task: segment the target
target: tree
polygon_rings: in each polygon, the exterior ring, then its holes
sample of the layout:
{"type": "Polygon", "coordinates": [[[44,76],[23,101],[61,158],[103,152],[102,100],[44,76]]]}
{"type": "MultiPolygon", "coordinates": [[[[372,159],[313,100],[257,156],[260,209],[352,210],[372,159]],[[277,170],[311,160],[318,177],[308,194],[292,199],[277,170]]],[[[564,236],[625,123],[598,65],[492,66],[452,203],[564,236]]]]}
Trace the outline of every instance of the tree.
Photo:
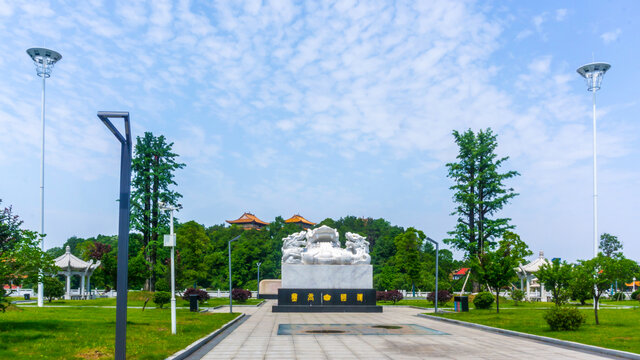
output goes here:
{"type": "Polygon", "coordinates": [[[565,262],[560,262],[560,259],[554,259],[551,264],[543,264],[540,268],[538,272],[536,272],[536,276],[546,289],[550,289],[556,306],[560,306],[566,299],[569,293],[568,289],[572,276],[572,270],[571,266],[565,262]]]}
{"type": "Polygon", "coordinates": [[[622,243],[618,240],[617,236],[612,235],[607,233],[603,233],[600,238],[599,248],[604,255],[608,257],[612,257],[613,256],[623,249],[622,243]]]}
{"type": "Polygon", "coordinates": [[[591,274],[582,266],[578,265],[573,267],[572,272],[572,277],[569,283],[569,292],[572,299],[578,301],[583,305],[585,305],[587,300],[592,298],[592,291],[593,287],[591,279],[591,274]]]}
{"type": "Polygon", "coordinates": [[[453,238],[445,239],[445,243],[450,244],[455,248],[466,252],[469,257],[480,255],[490,245],[506,231],[514,227],[509,224],[510,218],[493,218],[512,198],[518,195],[504,185],[504,181],[518,175],[517,171],[498,172],[499,169],[509,157],[498,158],[495,152],[497,145],[496,136],[489,127],[486,131],[481,130],[476,134],[471,130],[461,133],[453,131],[455,141],[459,148],[458,161],[446,165],[448,169],[448,177],[454,180],[456,184],[449,188],[454,190],[454,201],[458,204],[455,210],[451,215],[458,215],[456,229],[448,233],[453,238]]]}
{"type": "Polygon", "coordinates": [[[596,325],[599,325],[598,311],[598,307],[599,300],[603,293],[608,290],[613,282],[617,279],[623,278],[625,275],[633,273],[637,271],[637,264],[633,261],[625,258],[619,254],[612,257],[608,257],[599,252],[597,257],[587,260],[580,261],[580,263],[586,273],[591,274],[588,278],[591,282],[590,286],[595,303],[594,309],[596,325]]]}
{"type": "Polygon", "coordinates": [[[508,231],[504,233],[503,239],[499,243],[499,248],[495,251],[486,251],[479,256],[479,260],[474,267],[482,282],[493,288],[496,294],[497,311],[499,314],[499,293],[500,289],[510,284],[511,280],[516,277],[515,268],[528,256],[532,254],[525,242],[521,240],[517,234],[508,231]]]}
{"type": "Polygon", "coordinates": [[[48,302],[51,302],[53,298],[58,298],[64,296],[65,292],[64,285],[60,280],[54,277],[44,277],[43,279],[44,293],[44,297],[48,299],[48,302]]]}
{"type": "MultiPolygon", "coordinates": [[[[29,277],[32,281],[36,282],[43,278],[43,273],[53,273],[55,270],[51,256],[40,249],[40,238],[36,232],[20,228],[22,222],[17,215],[14,215],[11,207],[0,210],[0,284],[11,284],[17,281],[21,281],[25,276],[29,277]]],[[[3,290],[0,294],[0,305],[5,301],[4,297],[10,294],[3,290]]],[[[5,306],[0,306],[1,310],[4,312],[5,306]]]]}
{"type": "Polygon", "coordinates": [[[165,137],[161,135],[157,137],[150,132],[145,132],[144,137],[136,137],[135,155],[132,161],[132,169],[134,173],[132,184],[133,188],[131,206],[133,228],[143,233],[143,249],[148,269],[144,289],[153,292],[155,285],[158,241],[161,230],[167,226],[167,215],[159,211],[158,202],[161,201],[169,205],[177,205],[177,201],[181,196],[178,192],[171,190],[170,187],[177,184],[174,180],[174,171],[182,168],[186,165],[176,162],[178,155],[172,152],[173,143],[167,143],[165,137]]]}
{"type": "Polygon", "coordinates": [[[406,274],[411,283],[413,289],[415,289],[415,283],[420,279],[421,265],[421,255],[420,250],[422,246],[422,243],[426,237],[424,233],[415,229],[410,227],[404,233],[397,236],[394,241],[396,247],[395,262],[398,270],[403,273],[406,274]]]}
{"type": "Polygon", "coordinates": [[[177,248],[179,250],[180,258],[179,266],[177,266],[178,272],[176,279],[176,283],[183,287],[190,286],[195,282],[202,284],[207,281],[208,269],[203,259],[210,253],[210,241],[206,234],[204,226],[201,225],[194,221],[190,221],[182,224],[176,230],[177,248]]]}

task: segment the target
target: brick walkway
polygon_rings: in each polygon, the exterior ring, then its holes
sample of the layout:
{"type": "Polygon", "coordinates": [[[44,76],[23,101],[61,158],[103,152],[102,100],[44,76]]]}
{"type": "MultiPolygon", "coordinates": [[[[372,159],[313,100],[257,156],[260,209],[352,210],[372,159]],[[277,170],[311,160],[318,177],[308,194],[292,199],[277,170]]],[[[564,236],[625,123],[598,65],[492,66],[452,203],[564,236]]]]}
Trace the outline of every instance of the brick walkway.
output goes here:
{"type": "MultiPolygon", "coordinates": [[[[350,313],[271,313],[271,307],[276,301],[270,301],[258,308],[237,307],[233,309],[251,316],[202,358],[207,360],[234,359],[368,359],[506,359],[596,359],[602,357],[545,344],[530,340],[496,334],[418,317],[414,315],[425,311],[418,309],[386,306],[382,314],[350,313]],[[277,335],[279,324],[415,324],[447,333],[449,335],[388,335],[384,336],[366,335],[277,335]]],[[[216,311],[228,311],[227,307],[216,311]]]]}

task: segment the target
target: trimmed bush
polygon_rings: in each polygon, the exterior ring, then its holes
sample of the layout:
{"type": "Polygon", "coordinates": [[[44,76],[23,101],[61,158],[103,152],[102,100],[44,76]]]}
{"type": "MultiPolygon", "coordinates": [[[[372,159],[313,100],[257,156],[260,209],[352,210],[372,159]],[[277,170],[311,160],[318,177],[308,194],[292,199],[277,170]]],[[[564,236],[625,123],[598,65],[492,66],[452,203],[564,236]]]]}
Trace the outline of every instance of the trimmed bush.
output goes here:
{"type": "Polygon", "coordinates": [[[232,299],[237,301],[240,302],[245,302],[247,299],[251,297],[251,293],[249,290],[241,289],[233,289],[232,292],[232,299]]]}
{"type": "Polygon", "coordinates": [[[191,293],[192,294],[197,294],[198,296],[198,300],[201,304],[202,303],[206,301],[210,298],[208,294],[205,290],[201,289],[189,288],[183,293],[182,299],[189,301],[191,293]]]}
{"type": "Polygon", "coordinates": [[[162,291],[158,291],[154,293],[152,301],[160,308],[164,308],[163,307],[164,304],[168,304],[170,301],[171,296],[169,292],[162,291]]]}
{"type": "Polygon", "coordinates": [[[640,302],[640,289],[637,290],[633,292],[632,291],[631,298],[633,300],[639,300],[640,302]]]}
{"type": "Polygon", "coordinates": [[[386,291],[376,291],[376,301],[385,301],[386,299],[386,291]]]}
{"type": "Polygon", "coordinates": [[[622,301],[626,300],[626,297],[624,293],[622,292],[618,292],[614,294],[613,294],[611,298],[612,300],[617,301],[622,301]]]}
{"type": "Polygon", "coordinates": [[[397,290],[391,290],[386,292],[386,300],[388,301],[392,301],[394,304],[399,301],[403,299],[403,296],[401,292],[397,290]]]}
{"type": "Polygon", "coordinates": [[[491,293],[487,292],[482,292],[478,294],[477,294],[473,300],[473,303],[476,309],[489,309],[493,303],[494,301],[494,297],[491,293]]]}
{"type": "MultiPolygon", "coordinates": [[[[438,291],[438,303],[443,304],[451,300],[452,296],[452,294],[447,290],[442,290],[438,291]]],[[[427,300],[433,302],[431,303],[435,303],[435,292],[429,292],[427,296],[427,300]]]]}
{"type": "Polygon", "coordinates": [[[573,331],[578,329],[581,325],[585,323],[586,319],[585,315],[575,308],[563,307],[554,307],[546,312],[544,315],[544,319],[549,325],[552,331],[573,331]]]}
{"type": "Polygon", "coordinates": [[[514,302],[514,306],[515,304],[517,306],[519,302],[521,302],[524,298],[524,293],[523,291],[518,289],[514,289],[511,293],[511,298],[514,302]]]}

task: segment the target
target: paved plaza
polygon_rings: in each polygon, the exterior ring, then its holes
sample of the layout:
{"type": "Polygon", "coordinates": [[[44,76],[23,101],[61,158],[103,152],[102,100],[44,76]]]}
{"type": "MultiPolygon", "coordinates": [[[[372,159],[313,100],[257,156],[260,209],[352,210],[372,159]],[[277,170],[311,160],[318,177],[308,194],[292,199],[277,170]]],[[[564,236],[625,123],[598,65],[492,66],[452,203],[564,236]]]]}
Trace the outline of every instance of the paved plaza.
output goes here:
{"type": "MultiPolygon", "coordinates": [[[[206,360],[235,359],[368,359],[538,359],[590,359],[603,358],[594,355],[525,339],[497,334],[427,319],[415,316],[425,310],[403,307],[385,307],[383,313],[272,313],[271,308],[276,302],[271,300],[259,307],[234,307],[234,311],[239,311],[251,316],[202,358],[206,360]],[[294,335],[277,335],[281,324],[374,324],[385,325],[412,324],[433,330],[432,334],[412,335],[346,335],[324,334],[294,335]]],[[[220,308],[217,312],[228,311],[228,308],[220,308]]]]}

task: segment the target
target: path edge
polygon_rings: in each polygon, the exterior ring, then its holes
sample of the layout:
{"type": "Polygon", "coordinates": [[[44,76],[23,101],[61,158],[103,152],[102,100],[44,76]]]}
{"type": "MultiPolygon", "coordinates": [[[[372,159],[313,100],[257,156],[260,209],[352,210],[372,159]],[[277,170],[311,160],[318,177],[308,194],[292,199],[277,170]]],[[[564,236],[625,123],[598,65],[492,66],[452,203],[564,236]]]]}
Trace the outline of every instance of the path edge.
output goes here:
{"type": "Polygon", "coordinates": [[[234,324],[241,319],[245,317],[245,313],[241,313],[241,314],[232,320],[228,322],[218,329],[207,335],[195,341],[189,345],[185,348],[169,356],[164,360],[181,360],[185,359],[197,350],[217,336],[225,330],[234,324]]]}
{"type": "Polygon", "coordinates": [[[417,314],[417,316],[433,320],[440,321],[483,330],[500,334],[525,338],[541,342],[564,347],[602,355],[613,356],[627,359],[640,360],[640,354],[631,353],[626,351],[611,349],[569,341],[552,338],[509,330],[458,320],[446,318],[423,314],[417,314]]]}

